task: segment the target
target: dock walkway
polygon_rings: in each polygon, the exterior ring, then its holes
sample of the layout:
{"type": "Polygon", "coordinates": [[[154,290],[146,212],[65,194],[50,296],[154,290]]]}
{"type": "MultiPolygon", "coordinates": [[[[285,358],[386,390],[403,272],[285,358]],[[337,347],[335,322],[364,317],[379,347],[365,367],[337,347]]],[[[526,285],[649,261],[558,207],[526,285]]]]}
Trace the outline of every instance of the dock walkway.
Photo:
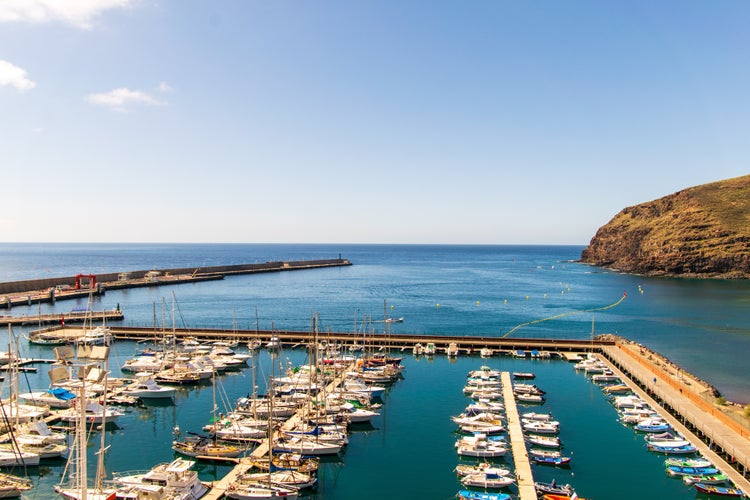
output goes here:
{"type": "Polygon", "coordinates": [[[521,425],[520,418],[516,404],[511,377],[509,372],[502,372],[501,376],[502,388],[509,434],[520,500],[537,500],[537,494],[534,485],[534,481],[525,441],[521,425]]]}
{"type": "Polygon", "coordinates": [[[750,452],[750,441],[743,435],[744,431],[731,420],[722,419],[713,406],[696,395],[693,388],[686,385],[682,386],[666,374],[660,373],[639,359],[638,355],[626,346],[619,345],[604,347],[602,351],[602,358],[619,377],[638,395],[645,400],[674,428],[695,444],[701,454],[710,460],[743,491],[750,491],[750,482],[746,477],[750,452]]]}

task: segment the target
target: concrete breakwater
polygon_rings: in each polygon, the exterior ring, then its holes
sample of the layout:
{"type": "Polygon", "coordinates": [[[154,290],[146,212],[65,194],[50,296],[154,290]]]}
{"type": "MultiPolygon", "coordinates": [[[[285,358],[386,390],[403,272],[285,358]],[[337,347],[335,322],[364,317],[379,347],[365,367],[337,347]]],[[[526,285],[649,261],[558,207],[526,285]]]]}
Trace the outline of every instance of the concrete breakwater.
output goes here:
{"type": "Polygon", "coordinates": [[[186,268],[170,268],[94,274],[80,274],[73,276],[17,281],[0,283],[0,307],[9,308],[16,305],[29,305],[33,303],[46,302],[84,297],[92,293],[99,295],[107,290],[166,285],[222,279],[226,276],[247,274],[288,271],[347,266],[351,265],[350,260],[340,258],[334,259],[291,261],[280,261],[250,264],[243,264],[186,268]]]}

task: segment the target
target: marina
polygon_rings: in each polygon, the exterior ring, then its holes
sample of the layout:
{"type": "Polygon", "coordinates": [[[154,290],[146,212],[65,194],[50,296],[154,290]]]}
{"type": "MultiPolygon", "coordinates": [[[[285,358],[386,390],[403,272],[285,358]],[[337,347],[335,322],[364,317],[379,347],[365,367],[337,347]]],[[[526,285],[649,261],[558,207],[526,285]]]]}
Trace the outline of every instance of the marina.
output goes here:
{"type": "MultiPolygon", "coordinates": [[[[558,433],[549,435],[560,441],[562,448],[530,451],[530,443],[509,446],[507,456],[493,459],[495,468],[511,470],[513,483],[492,494],[523,498],[522,488],[536,484],[570,484],[581,498],[627,499],[648,490],[648,495],[664,499],[695,498],[695,488],[665,473],[664,456],[651,451],[633,425],[620,423],[605,389],[624,386],[637,394],[638,385],[657,377],[656,389],[682,383],[684,399],[696,398],[708,405],[698,410],[689,409],[667,393],[656,394],[651,406],[679,404],[678,417],[669,425],[685,437],[736,486],[742,489],[746,463],[741,453],[730,454],[733,431],[742,444],[742,428],[719,433],[713,420],[705,423],[708,432],[689,433],[676,425],[687,418],[686,430],[695,425],[690,412],[728,414],[731,407],[718,404],[714,388],[697,376],[652,349],[620,335],[571,334],[566,324],[555,324],[533,336],[490,334],[486,327],[449,324],[456,314],[470,314],[478,319],[494,314],[487,296],[465,313],[447,313],[450,301],[441,297],[441,306],[412,312],[398,301],[387,313],[400,321],[377,321],[384,316],[382,297],[373,308],[373,320],[366,321],[362,315],[348,328],[325,326],[316,334],[283,321],[283,314],[271,313],[277,324],[267,328],[269,303],[262,303],[260,315],[251,308],[232,322],[234,303],[222,304],[209,296],[224,297],[257,282],[274,303],[280,300],[275,285],[303,294],[306,280],[319,287],[317,273],[330,273],[324,269],[310,274],[223,279],[178,291],[178,307],[153,306],[160,299],[145,288],[98,297],[105,309],[119,302],[128,315],[129,327],[122,320],[105,323],[112,336],[111,379],[134,377],[121,368],[138,353],[185,341],[199,345],[240,343],[232,349],[241,354],[250,354],[249,344],[278,345],[276,352],[263,347],[254,351],[259,374],[258,389],[263,393],[273,372],[308,364],[312,345],[321,353],[335,350],[356,360],[366,353],[402,356],[403,378],[383,392],[379,415],[368,425],[355,427],[347,433],[349,443],[338,454],[321,458],[316,487],[300,495],[306,498],[350,498],[355,490],[360,498],[402,497],[406,490],[427,498],[451,498],[467,488],[451,471],[456,467],[455,434],[449,418],[466,406],[468,396],[457,397],[465,383],[466,372],[483,365],[505,372],[503,390],[514,373],[518,388],[534,385],[545,390],[543,403],[514,402],[525,414],[551,415],[561,423],[558,433]],[[362,491],[361,482],[374,468],[393,479],[373,490],[362,491]],[[609,361],[608,373],[573,368],[590,355],[609,361]],[[417,462],[430,476],[429,484],[408,479],[402,469],[417,462]],[[640,484],[611,484],[618,479],[614,467],[632,468],[638,475],[640,484]],[[426,327],[431,314],[440,320],[448,334],[426,327]],[[416,353],[416,344],[435,346],[434,354],[416,353]],[[571,459],[567,468],[553,463],[557,457],[571,459]],[[194,310],[211,326],[197,326],[194,310]],[[616,361],[608,358],[627,348],[616,361]],[[447,355],[452,344],[456,355],[447,355]]],[[[105,434],[107,470],[112,474],[151,467],[156,463],[169,463],[178,457],[171,448],[177,426],[188,436],[210,423],[212,410],[224,412],[252,391],[250,365],[216,374],[216,382],[207,381],[177,387],[172,398],[119,407],[123,413],[105,434]],[[146,461],[136,450],[150,449],[154,455],[146,461]]],[[[210,498],[219,498],[235,477],[244,477],[255,454],[265,449],[250,446],[233,460],[197,460],[195,469],[203,482],[217,488],[210,498]]],[[[50,461],[27,473],[35,484],[25,498],[49,498],[59,478],[63,463],[50,461]]],[[[29,391],[48,387],[48,366],[29,364],[29,391]]],[[[55,347],[21,342],[21,353],[26,359],[47,360],[55,347]]],[[[87,329],[66,325],[65,329],[53,327],[66,342],[81,335],[87,329]]],[[[505,398],[508,443],[518,436],[505,398]]],[[[541,431],[546,426],[522,424],[518,410],[521,439],[526,440],[524,427],[541,431]]],[[[30,325],[13,328],[22,340],[35,329],[30,325]]],[[[598,331],[618,331],[597,318],[598,331]]],[[[336,279],[357,267],[332,270],[336,279]]],[[[54,429],[66,427],[49,416],[54,429]]],[[[594,329],[589,326],[574,325],[578,332],[594,329]]]]}

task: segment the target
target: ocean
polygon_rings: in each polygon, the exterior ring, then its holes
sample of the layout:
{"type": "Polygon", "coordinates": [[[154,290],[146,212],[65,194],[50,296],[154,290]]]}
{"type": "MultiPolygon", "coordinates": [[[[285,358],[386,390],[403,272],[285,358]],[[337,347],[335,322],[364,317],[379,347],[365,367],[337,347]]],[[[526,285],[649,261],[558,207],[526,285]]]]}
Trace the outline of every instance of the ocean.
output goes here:
{"type": "MultiPolygon", "coordinates": [[[[312,245],[36,244],[0,244],[0,281],[152,269],[343,257],[354,263],[347,267],[228,277],[220,281],[115,291],[94,298],[96,310],[121,306],[127,326],[171,326],[174,298],[176,327],[310,329],[312,315],[320,316],[320,331],[382,331],[383,313],[405,320],[391,325],[392,332],[587,339],[596,334],[613,333],[648,346],[718,388],[729,401],[750,402],[750,385],[743,369],[750,342],[749,314],[750,282],[738,281],[653,278],[625,275],[577,263],[582,246],[312,245]]],[[[617,414],[597,387],[565,361],[466,357],[451,361],[440,355],[430,360],[405,354],[404,378],[387,391],[381,414],[370,427],[354,430],[347,448],[338,459],[323,461],[318,489],[310,498],[453,498],[460,486],[452,470],[458,462],[453,444],[456,438],[450,416],[460,413],[469,401],[461,393],[467,371],[485,365],[510,371],[535,371],[538,385],[549,393],[545,407],[562,423],[561,437],[574,463],[569,470],[533,466],[536,479],[573,483],[584,498],[604,499],[647,498],[694,498],[692,490],[663,473],[663,458],[647,452],[642,437],[616,421],[617,414]]],[[[215,395],[224,407],[252,390],[248,370],[219,377],[215,390],[210,385],[180,390],[174,404],[128,408],[108,437],[107,468],[110,472],[148,468],[175,456],[170,448],[173,428],[197,432],[210,420],[215,395]]],[[[53,485],[59,480],[65,462],[52,462],[28,471],[37,486],[27,498],[51,498],[53,485]]],[[[68,311],[88,305],[86,299],[11,308],[12,315],[68,311]]],[[[110,363],[114,376],[120,376],[119,367],[141,347],[132,342],[116,342],[110,363]]],[[[50,348],[26,344],[22,337],[31,327],[18,328],[12,332],[20,337],[23,357],[52,358],[50,348]]],[[[38,365],[38,372],[24,374],[21,390],[47,388],[47,365],[38,365]]],[[[200,463],[198,469],[202,479],[211,480],[227,473],[229,466],[200,463]]],[[[260,381],[272,371],[269,356],[261,352],[258,360],[260,381]]],[[[284,351],[283,361],[304,363],[305,351],[299,349],[284,351]]]]}

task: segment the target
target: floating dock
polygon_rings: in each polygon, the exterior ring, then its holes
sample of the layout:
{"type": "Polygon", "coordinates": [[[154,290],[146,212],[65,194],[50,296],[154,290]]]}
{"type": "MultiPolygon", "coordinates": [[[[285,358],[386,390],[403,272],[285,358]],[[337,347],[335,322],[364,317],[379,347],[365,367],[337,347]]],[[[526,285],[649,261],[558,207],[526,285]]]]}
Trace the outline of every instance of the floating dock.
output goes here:
{"type": "Polygon", "coordinates": [[[503,397],[505,406],[506,416],[515,470],[519,500],[536,500],[538,496],[535,489],[533,476],[526,446],[526,444],[514,395],[511,377],[509,372],[502,372],[501,377],[503,397]]]}

